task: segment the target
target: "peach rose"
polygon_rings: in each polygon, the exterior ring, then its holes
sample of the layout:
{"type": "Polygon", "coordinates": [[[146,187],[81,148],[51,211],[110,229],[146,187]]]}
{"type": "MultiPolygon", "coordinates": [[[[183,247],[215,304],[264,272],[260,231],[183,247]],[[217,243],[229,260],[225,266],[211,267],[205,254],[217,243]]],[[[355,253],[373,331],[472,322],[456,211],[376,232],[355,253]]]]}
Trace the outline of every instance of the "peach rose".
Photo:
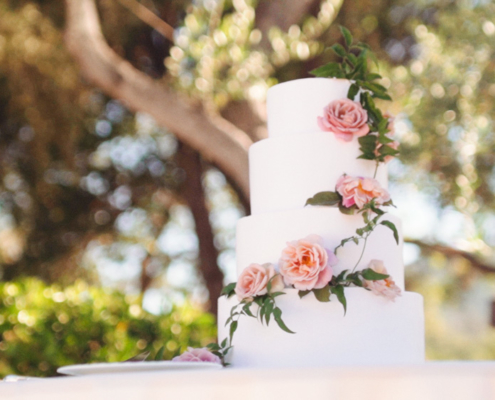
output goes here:
{"type": "Polygon", "coordinates": [[[373,199],[376,199],[376,205],[384,204],[384,203],[390,200],[390,196],[387,190],[381,187],[378,181],[372,178],[354,177],[343,175],[338,180],[336,184],[336,190],[343,198],[343,206],[347,208],[351,207],[355,205],[360,209],[367,203],[373,199]]]}
{"type": "Polygon", "coordinates": [[[346,142],[348,142],[352,140],[354,136],[360,137],[366,135],[369,131],[369,127],[367,124],[368,117],[367,112],[360,104],[349,99],[344,98],[333,101],[324,108],[324,117],[319,116],[317,121],[320,128],[324,131],[333,132],[336,136],[338,138],[346,142]]]}
{"type": "Polygon", "coordinates": [[[236,295],[241,302],[244,299],[251,299],[254,296],[267,294],[267,284],[271,279],[271,291],[274,292],[280,291],[284,289],[284,284],[280,275],[276,273],[275,269],[273,264],[268,263],[263,265],[255,264],[251,264],[241,272],[235,288],[236,295]]]}
{"type": "Polygon", "coordinates": [[[181,362],[210,362],[222,364],[221,359],[216,355],[212,353],[206,348],[194,348],[188,347],[186,352],[183,353],[179,356],[175,357],[171,360],[177,362],[183,361],[181,362]]]}
{"type": "Polygon", "coordinates": [[[336,255],[323,247],[323,239],[317,235],[310,235],[305,238],[297,241],[289,242],[283,252],[279,264],[280,268],[280,272],[287,284],[292,285],[297,289],[302,290],[309,290],[322,288],[328,284],[332,277],[332,268],[338,261],[336,255]]]}
{"type": "MultiPolygon", "coordinates": [[[[382,296],[394,301],[396,297],[401,295],[401,290],[395,283],[392,278],[386,278],[388,279],[374,281],[364,280],[364,287],[372,291],[376,295],[382,296]]],[[[385,267],[383,261],[379,260],[371,260],[368,267],[378,273],[388,275],[387,269],[385,267]]]]}

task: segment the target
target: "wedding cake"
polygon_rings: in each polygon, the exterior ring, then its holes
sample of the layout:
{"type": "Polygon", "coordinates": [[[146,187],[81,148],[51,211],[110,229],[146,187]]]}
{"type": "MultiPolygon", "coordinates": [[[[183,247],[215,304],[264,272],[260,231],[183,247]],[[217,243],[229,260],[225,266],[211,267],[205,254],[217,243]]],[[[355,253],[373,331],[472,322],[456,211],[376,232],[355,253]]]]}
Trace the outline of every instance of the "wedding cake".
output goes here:
{"type": "Polygon", "coordinates": [[[424,329],[422,297],[418,294],[404,291],[404,273],[401,226],[399,218],[379,210],[390,203],[387,190],[387,167],[385,162],[360,158],[362,143],[358,139],[368,133],[367,117],[358,100],[348,100],[351,82],[345,79],[307,78],[279,84],[269,89],[267,101],[269,138],[253,144],[249,150],[251,201],[252,214],[238,221],[236,254],[239,280],[231,296],[220,297],[218,319],[219,343],[230,337],[232,347],[226,360],[235,367],[315,367],[335,365],[369,365],[419,363],[424,360],[424,329]],[[323,202],[307,200],[325,198],[323,202]],[[272,293],[271,300],[262,300],[272,293]]]}

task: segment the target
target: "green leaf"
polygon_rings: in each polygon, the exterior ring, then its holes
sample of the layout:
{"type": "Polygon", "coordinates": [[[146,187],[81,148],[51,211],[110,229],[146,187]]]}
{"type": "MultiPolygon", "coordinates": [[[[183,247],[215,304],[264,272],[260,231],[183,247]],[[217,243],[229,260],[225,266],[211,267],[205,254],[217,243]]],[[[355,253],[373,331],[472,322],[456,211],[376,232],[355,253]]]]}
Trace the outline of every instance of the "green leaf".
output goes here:
{"type": "Polygon", "coordinates": [[[343,305],[344,309],[344,315],[346,314],[346,310],[347,306],[346,298],[344,292],[344,288],[342,285],[340,285],[336,286],[331,288],[331,292],[336,295],[339,302],[343,305]]]}
{"type": "Polygon", "coordinates": [[[340,241],[342,242],[334,249],[334,253],[336,252],[338,248],[343,247],[347,242],[352,241],[357,244],[359,243],[359,242],[358,238],[357,238],[353,236],[353,237],[346,238],[340,241]]]}
{"type": "Polygon", "coordinates": [[[286,332],[294,334],[296,332],[291,331],[285,324],[282,319],[282,311],[280,308],[276,307],[275,309],[274,307],[273,314],[274,318],[280,328],[286,332]]]}
{"type": "Polygon", "coordinates": [[[327,284],[326,286],[320,289],[313,289],[313,292],[317,300],[321,302],[329,302],[330,300],[330,288],[327,284]]]}
{"type": "Polygon", "coordinates": [[[357,274],[355,275],[353,275],[351,279],[350,277],[350,282],[351,282],[355,285],[359,287],[363,287],[363,283],[357,274]]]}
{"type": "Polygon", "coordinates": [[[348,271],[349,270],[344,270],[336,277],[336,281],[339,282],[343,280],[345,280],[345,276],[348,271]]]}
{"type": "Polygon", "coordinates": [[[263,299],[264,300],[262,296],[257,296],[255,297],[254,297],[253,301],[260,307],[261,307],[263,303],[263,299]]]}
{"type": "Polygon", "coordinates": [[[230,326],[229,342],[232,343],[233,337],[238,325],[238,321],[233,321],[230,326]]]}
{"type": "Polygon", "coordinates": [[[353,66],[354,66],[358,63],[358,59],[355,55],[351,53],[347,53],[346,58],[347,61],[353,66]]]}
{"type": "Polygon", "coordinates": [[[261,323],[263,324],[264,318],[265,320],[265,316],[266,310],[265,303],[263,302],[259,309],[259,311],[258,315],[261,323]]]}
{"type": "Polygon", "coordinates": [[[270,293],[271,292],[272,284],[272,279],[275,278],[276,275],[275,275],[270,279],[269,280],[267,284],[267,293],[270,293]]]}
{"type": "Polygon", "coordinates": [[[219,357],[219,358],[223,358],[223,354],[219,351],[212,351],[212,355],[213,354],[219,357]]]}
{"type": "Polygon", "coordinates": [[[221,343],[220,347],[223,348],[225,348],[227,345],[227,338],[225,338],[221,343]]]}
{"type": "Polygon", "coordinates": [[[241,304],[237,304],[231,308],[230,315],[231,316],[232,316],[239,314],[235,312],[236,308],[241,304]]]}
{"type": "Polygon", "coordinates": [[[332,62],[320,67],[310,71],[311,74],[317,77],[328,77],[343,78],[344,76],[344,72],[343,72],[340,64],[338,63],[332,62]]]}
{"type": "Polygon", "coordinates": [[[347,53],[344,47],[341,45],[337,43],[333,45],[332,44],[331,48],[337,55],[343,58],[345,58],[347,54],[347,53]]]}
{"type": "Polygon", "coordinates": [[[269,324],[271,315],[273,311],[274,306],[274,302],[272,301],[271,301],[267,303],[266,307],[265,318],[267,327],[269,324]]]}
{"type": "Polygon", "coordinates": [[[371,50],[370,46],[365,43],[360,42],[355,45],[351,47],[353,48],[363,50],[371,50]]]}
{"type": "Polygon", "coordinates": [[[376,80],[378,79],[382,79],[382,76],[378,74],[374,73],[370,73],[369,75],[368,73],[367,80],[370,81],[376,80]]]}
{"type": "MultiPolygon", "coordinates": [[[[379,216],[380,216],[386,213],[385,212],[376,206],[374,201],[372,202],[371,203],[371,207],[370,205],[371,210],[379,216]]],[[[373,221],[376,223],[375,218],[373,221]]]]}
{"type": "Polygon", "coordinates": [[[342,204],[339,204],[339,209],[341,213],[348,215],[352,215],[354,214],[356,209],[357,209],[355,205],[352,205],[354,206],[348,208],[343,206],[342,204]]]}
{"type": "Polygon", "coordinates": [[[366,280],[367,280],[373,281],[386,279],[390,276],[386,274],[381,274],[377,272],[370,268],[366,268],[361,271],[361,276],[366,280]]]}
{"type": "Polygon", "coordinates": [[[155,356],[155,361],[159,361],[163,360],[164,350],[165,352],[165,347],[163,346],[162,345],[155,356]]]}
{"type": "Polygon", "coordinates": [[[372,123],[376,123],[380,121],[383,117],[380,111],[376,106],[373,99],[369,93],[365,92],[363,92],[362,94],[361,92],[360,100],[363,107],[367,110],[369,119],[371,119],[372,123]]]}
{"type": "Polygon", "coordinates": [[[316,194],[311,198],[310,198],[306,201],[306,205],[310,205],[317,206],[317,205],[324,206],[334,206],[338,204],[341,200],[341,196],[338,193],[334,192],[328,191],[326,192],[320,192],[316,194]]]}
{"type": "Polygon", "coordinates": [[[360,156],[356,158],[360,159],[371,160],[376,160],[377,158],[374,154],[370,155],[372,154],[363,154],[360,156]]]}
{"type": "Polygon", "coordinates": [[[377,142],[378,138],[375,134],[369,134],[358,138],[358,142],[360,145],[360,149],[364,156],[365,155],[375,157],[375,150],[377,146],[377,142]]]}
{"type": "Polygon", "coordinates": [[[270,296],[272,298],[278,297],[279,296],[287,294],[284,292],[274,292],[276,293],[271,293],[270,296]]]}
{"type": "Polygon", "coordinates": [[[246,315],[250,316],[251,317],[255,318],[255,317],[251,311],[250,308],[253,303],[254,302],[249,302],[244,305],[242,309],[246,315]]]}
{"type": "MultiPolygon", "coordinates": [[[[384,133],[388,131],[388,126],[389,122],[387,118],[383,118],[378,122],[377,126],[380,133],[384,133]]],[[[387,136],[383,134],[381,137],[384,138],[387,136]]]]}
{"type": "Polygon", "coordinates": [[[309,294],[312,291],[308,290],[304,291],[299,290],[301,291],[298,291],[298,294],[300,298],[302,298],[309,294]]]}
{"type": "Polygon", "coordinates": [[[392,200],[390,200],[388,201],[384,203],[383,202],[383,206],[390,206],[395,207],[395,205],[394,205],[392,200]]]}
{"type": "Polygon", "coordinates": [[[380,147],[379,152],[382,155],[389,155],[394,156],[398,154],[400,152],[397,150],[392,148],[392,147],[385,145],[384,145],[380,147]]]}
{"type": "MultiPolygon", "coordinates": [[[[214,351],[220,350],[220,346],[216,343],[210,343],[206,346],[209,350],[214,351]]],[[[223,343],[222,341],[222,348],[224,341],[226,344],[227,339],[224,339],[223,343]]]]}
{"type": "Polygon", "coordinates": [[[349,89],[347,95],[348,99],[353,100],[355,100],[354,99],[358,93],[359,92],[359,88],[356,84],[352,84],[349,89]]]}
{"type": "Polygon", "coordinates": [[[374,92],[374,97],[384,100],[391,101],[392,99],[389,95],[383,92],[374,92]]]}
{"type": "Polygon", "coordinates": [[[339,26],[341,32],[343,36],[347,47],[349,47],[352,45],[353,39],[352,35],[348,29],[343,26],[339,26]]]}
{"type": "Polygon", "coordinates": [[[232,296],[234,294],[234,290],[236,286],[236,282],[234,282],[229,284],[222,289],[221,295],[224,295],[228,297],[232,296]]]}
{"type": "Polygon", "coordinates": [[[390,222],[392,221],[382,221],[380,224],[385,226],[392,230],[393,232],[394,238],[397,244],[399,244],[399,237],[397,229],[394,223],[390,222]]]}

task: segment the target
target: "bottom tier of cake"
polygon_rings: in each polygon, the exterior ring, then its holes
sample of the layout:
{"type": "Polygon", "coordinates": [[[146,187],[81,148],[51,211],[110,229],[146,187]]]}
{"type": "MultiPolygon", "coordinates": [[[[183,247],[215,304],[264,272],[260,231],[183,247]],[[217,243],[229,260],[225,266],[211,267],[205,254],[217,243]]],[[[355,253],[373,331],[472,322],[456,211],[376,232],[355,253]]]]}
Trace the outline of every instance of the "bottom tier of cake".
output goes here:
{"type": "MultiPolygon", "coordinates": [[[[345,316],[343,307],[333,295],[330,302],[324,303],[317,301],[312,293],[300,299],[296,289],[284,289],[287,294],[277,297],[277,306],[283,311],[282,318],[288,328],[296,333],[290,334],[281,330],[275,321],[271,321],[268,327],[260,323],[257,319],[241,315],[233,340],[233,347],[226,361],[235,367],[316,367],[336,365],[375,365],[420,363],[424,361],[424,317],[422,295],[405,291],[394,302],[359,288],[346,288],[347,312],[345,316]]],[[[219,342],[228,336],[228,329],[225,325],[231,309],[238,301],[235,296],[229,299],[222,297],[219,301],[218,326],[219,342]]]]}

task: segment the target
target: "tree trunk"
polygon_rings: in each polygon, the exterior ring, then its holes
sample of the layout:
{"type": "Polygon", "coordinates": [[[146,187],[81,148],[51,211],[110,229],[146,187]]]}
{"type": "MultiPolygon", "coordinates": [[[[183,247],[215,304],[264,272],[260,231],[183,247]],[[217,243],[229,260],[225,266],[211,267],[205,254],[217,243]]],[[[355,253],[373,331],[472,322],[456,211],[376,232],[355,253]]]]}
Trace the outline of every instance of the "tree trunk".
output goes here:
{"type": "Polygon", "coordinates": [[[202,180],[204,170],[200,154],[187,145],[181,144],[178,154],[178,165],[186,172],[186,178],[181,192],[193,215],[195,227],[199,242],[199,254],[198,267],[203,279],[209,294],[209,311],[216,316],[217,314],[217,301],[223,287],[223,274],[218,265],[218,251],[214,243],[214,236],[211,224],[209,218],[209,211],[206,205],[206,200],[202,180]]]}

